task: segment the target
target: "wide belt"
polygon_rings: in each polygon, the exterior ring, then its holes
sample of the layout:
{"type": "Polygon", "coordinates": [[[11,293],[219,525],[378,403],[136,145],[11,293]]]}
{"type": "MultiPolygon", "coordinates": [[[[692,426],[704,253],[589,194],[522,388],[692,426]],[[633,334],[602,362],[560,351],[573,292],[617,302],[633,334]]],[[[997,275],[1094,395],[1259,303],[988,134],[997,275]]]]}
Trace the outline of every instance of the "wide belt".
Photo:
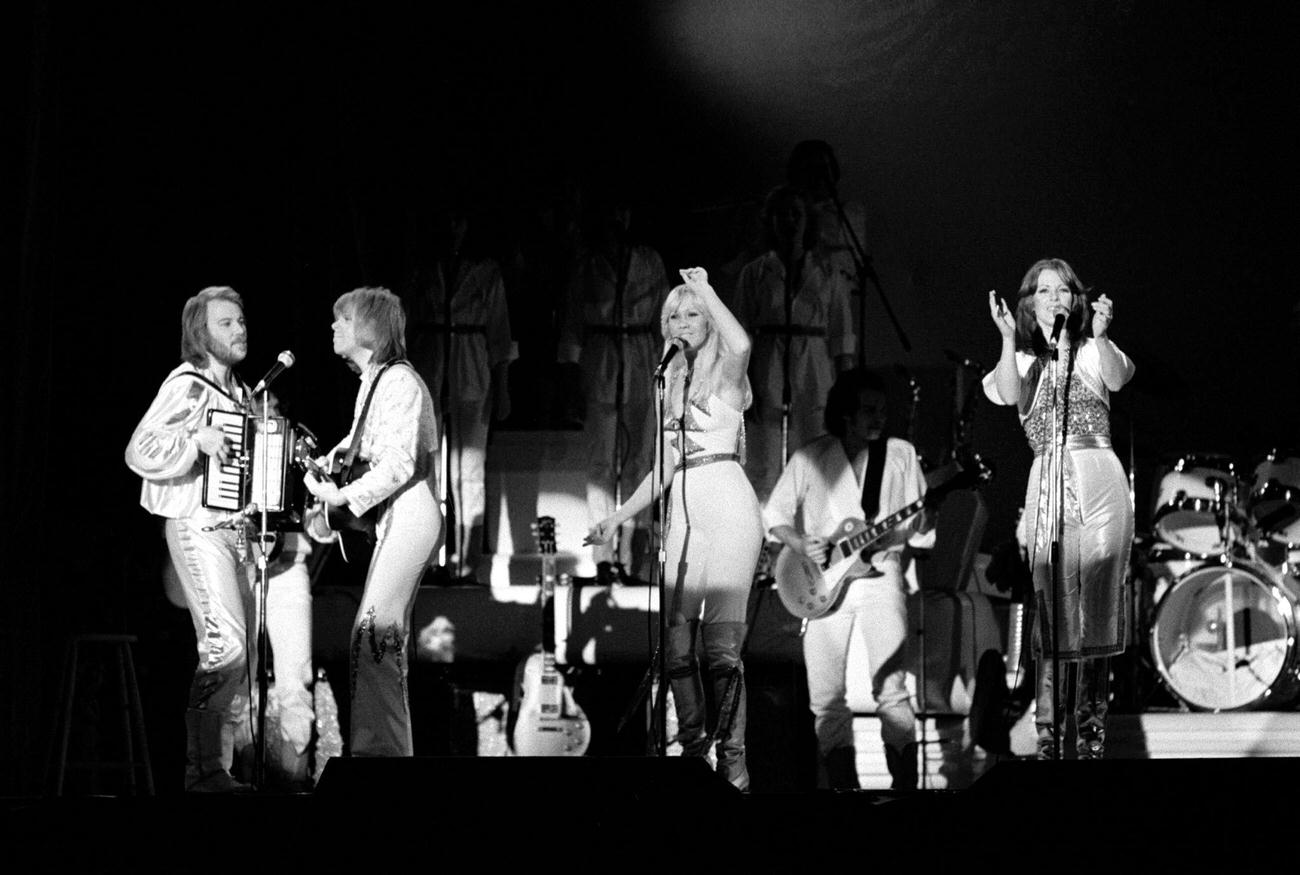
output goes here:
{"type": "Polygon", "coordinates": [[[735,453],[712,453],[688,457],[683,461],[679,461],[674,470],[679,471],[685,468],[692,468],[719,462],[732,461],[739,461],[739,456],[735,453]]]}
{"type": "MultiPolygon", "coordinates": [[[[1112,443],[1109,435],[1067,435],[1065,442],[1066,451],[1097,449],[1112,449],[1112,443]]],[[[1047,447],[1035,449],[1035,457],[1046,454],[1047,447]]]]}

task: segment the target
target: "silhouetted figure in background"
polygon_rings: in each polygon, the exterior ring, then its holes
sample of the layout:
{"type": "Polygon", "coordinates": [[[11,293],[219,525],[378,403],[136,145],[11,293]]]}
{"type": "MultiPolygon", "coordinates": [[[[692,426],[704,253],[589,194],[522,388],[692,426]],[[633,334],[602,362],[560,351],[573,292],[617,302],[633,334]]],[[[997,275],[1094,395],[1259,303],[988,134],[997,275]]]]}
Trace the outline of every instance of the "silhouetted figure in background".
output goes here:
{"type": "Polygon", "coordinates": [[[411,318],[407,331],[411,360],[438,404],[447,459],[439,461],[439,481],[450,496],[455,524],[447,539],[447,568],[453,577],[486,581],[489,570],[484,567],[486,457],[490,425],[509,416],[511,405],[507,367],[517,356],[511,330],[506,292],[499,263],[487,255],[483,243],[483,219],[460,204],[439,213],[434,228],[433,259],[406,294],[411,318]]]}
{"type": "MultiPolygon", "coordinates": [[[[591,229],[584,237],[589,247],[574,266],[566,291],[557,356],[558,362],[581,375],[579,389],[585,402],[584,432],[590,455],[586,489],[589,518],[593,524],[616,511],[616,498],[625,502],[630,494],[632,472],[649,470],[655,429],[652,378],[661,353],[658,318],[669,284],[661,255],[651,246],[634,242],[631,234],[632,208],[627,198],[611,197],[593,206],[591,229]]],[[[609,541],[594,545],[593,554],[602,583],[640,572],[633,562],[641,554],[633,548],[636,529],[646,530],[646,518],[631,517],[609,541]]],[[[571,392],[578,380],[567,378],[571,392]]]]}
{"type": "Polygon", "coordinates": [[[566,397],[560,388],[561,374],[556,359],[562,301],[570,274],[584,251],[580,220],[581,190],[573,180],[566,180],[558,189],[522,203],[513,213],[507,252],[502,263],[511,322],[519,357],[510,371],[511,397],[510,425],[519,428],[581,428],[581,413],[563,409],[564,401],[577,401],[577,391],[566,397]]]}
{"type": "Polygon", "coordinates": [[[783,185],[770,192],[763,208],[766,252],[746,265],[740,276],[736,301],[738,317],[755,341],[749,374],[754,388],[754,404],[749,418],[747,471],[760,500],[766,500],[790,453],[822,433],[825,398],[838,372],[853,366],[856,343],[848,283],[834,271],[831,261],[817,249],[818,227],[811,217],[806,192],[783,185]],[[782,450],[783,415],[787,399],[789,404],[785,454],[782,450]]]}

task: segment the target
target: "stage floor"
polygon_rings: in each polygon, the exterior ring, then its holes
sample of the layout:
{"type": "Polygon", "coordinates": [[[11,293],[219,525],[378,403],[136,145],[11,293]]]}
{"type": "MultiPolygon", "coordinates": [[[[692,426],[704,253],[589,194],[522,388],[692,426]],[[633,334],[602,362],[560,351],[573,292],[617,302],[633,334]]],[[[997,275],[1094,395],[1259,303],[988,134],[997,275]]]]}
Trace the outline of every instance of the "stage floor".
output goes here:
{"type": "Polygon", "coordinates": [[[738,794],[698,762],[669,758],[583,758],[544,759],[429,758],[333,761],[314,793],[298,795],[95,797],[4,800],[4,838],[21,871],[182,871],[202,858],[248,872],[322,872],[455,867],[494,872],[519,865],[542,871],[573,867],[596,872],[678,872],[722,864],[726,871],[773,872],[836,865],[906,864],[912,871],[1015,872],[1039,867],[1051,872],[1265,871],[1295,861],[1295,794],[1300,784],[1300,760],[1292,758],[1162,759],[1043,763],[1017,759],[996,764],[965,790],[879,791],[738,794]]]}

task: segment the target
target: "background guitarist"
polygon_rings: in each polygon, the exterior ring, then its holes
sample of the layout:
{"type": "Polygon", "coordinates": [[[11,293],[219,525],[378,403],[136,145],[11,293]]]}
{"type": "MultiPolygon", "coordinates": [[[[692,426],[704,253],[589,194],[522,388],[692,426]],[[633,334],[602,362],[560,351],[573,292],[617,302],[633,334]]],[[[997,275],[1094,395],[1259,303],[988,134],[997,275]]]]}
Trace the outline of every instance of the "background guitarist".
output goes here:
{"type": "MultiPolygon", "coordinates": [[[[851,636],[856,630],[866,646],[871,679],[893,789],[915,789],[918,780],[914,713],[906,685],[905,656],[907,626],[905,545],[925,549],[934,545],[933,525],[924,511],[877,543],[847,574],[843,599],[838,609],[810,621],[802,639],[810,698],[820,756],[832,789],[858,789],[851,711],[846,700],[846,673],[851,636]]],[[[923,497],[926,487],[914,446],[903,439],[884,437],[887,405],[884,383],[876,373],[858,367],[841,373],[827,396],[824,419],[826,434],[797,449],[782,473],[764,509],[764,520],[773,538],[821,563],[830,544],[826,538],[844,519],[859,518],[871,522],[923,497]]]]}

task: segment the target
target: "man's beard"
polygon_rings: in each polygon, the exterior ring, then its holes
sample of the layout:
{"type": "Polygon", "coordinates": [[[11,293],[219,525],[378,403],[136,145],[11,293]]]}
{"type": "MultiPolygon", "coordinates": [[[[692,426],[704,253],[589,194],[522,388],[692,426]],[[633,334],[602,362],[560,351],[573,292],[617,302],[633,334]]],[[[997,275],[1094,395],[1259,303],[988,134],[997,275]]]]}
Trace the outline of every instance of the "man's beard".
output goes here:
{"type": "Polygon", "coordinates": [[[245,343],[243,352],[236,352],[231,345],[226,345],[210,339],[209,344],[209,354],[213,360],[227,367],[232,367],[245,360],[247,347],[245,343]]]}

